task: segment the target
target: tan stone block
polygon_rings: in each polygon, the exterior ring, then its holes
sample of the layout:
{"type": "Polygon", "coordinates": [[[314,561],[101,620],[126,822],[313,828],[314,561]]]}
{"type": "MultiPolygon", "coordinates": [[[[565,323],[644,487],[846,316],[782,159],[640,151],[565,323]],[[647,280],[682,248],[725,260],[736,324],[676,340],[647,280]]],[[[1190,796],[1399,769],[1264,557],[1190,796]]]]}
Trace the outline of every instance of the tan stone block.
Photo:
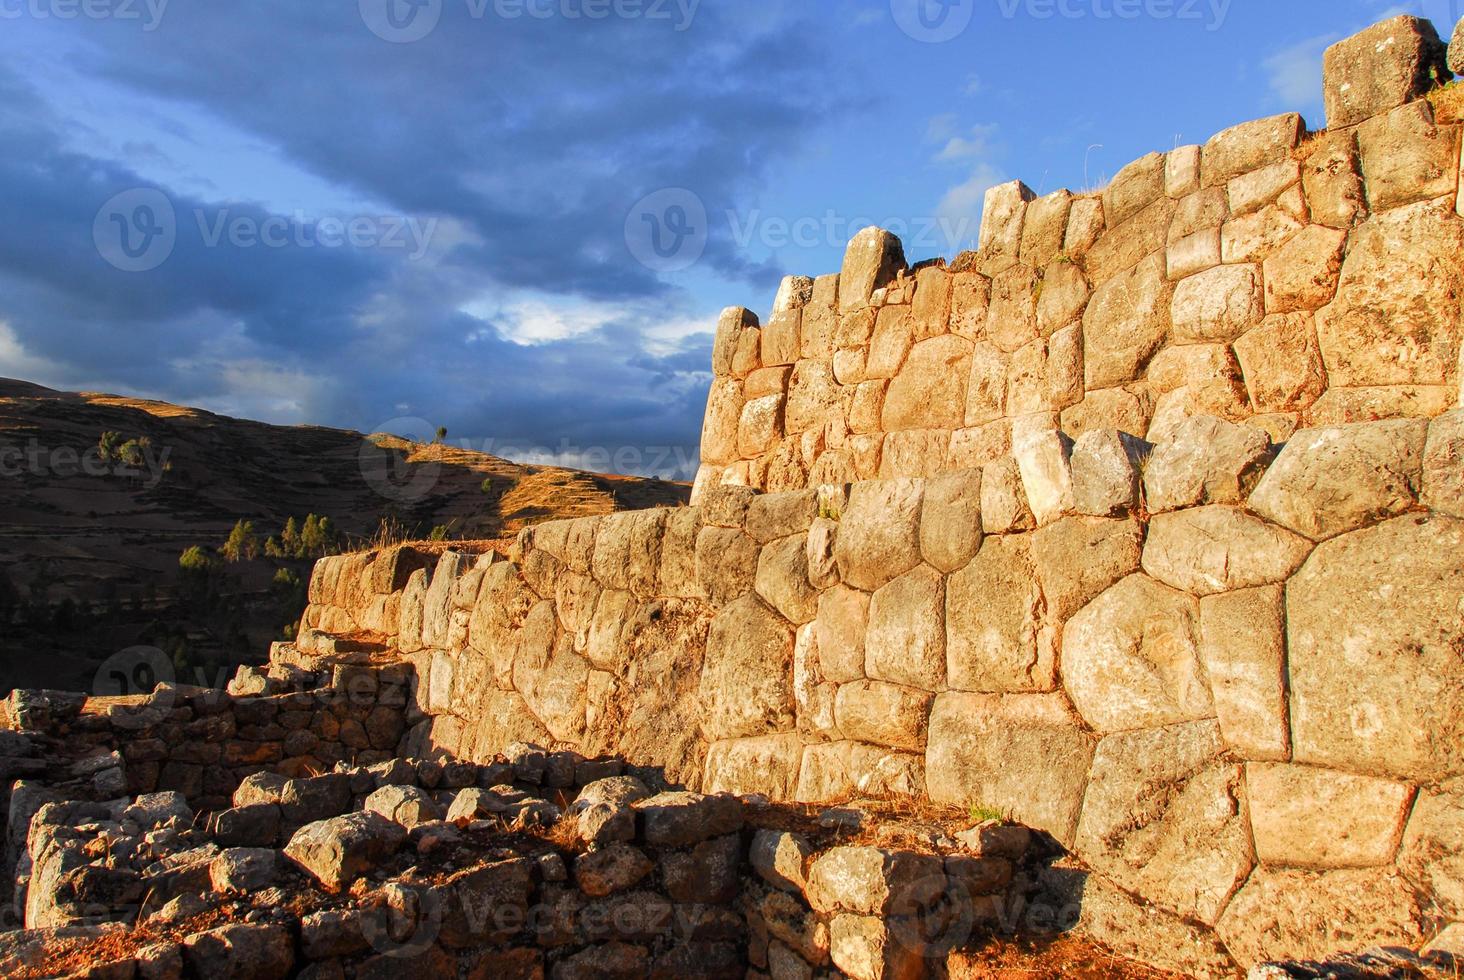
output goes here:
{"type": "Polygon", "coordinates": [[[1157,513],[1205,504],[1240,504],[1247,500],[1275,456],[1265,432],[1250,426],[1232,424],[1216,418],[1196,417],[1179,424],[1170,439],[1156,447],[1145,470],[1146,497],[1150,512],[1157,513]]]}
{"type": "Polygon", "coordinates": [[[1001,458],[1011,456],[1010,422],[998,420],[983,425],[955,430],[952,434],[945,471],[954,471],[970,469],[980,469],[1001,458]]]}
{"type": "Polygon", "coordinates": [[[762,550],[757,567],[755,582],[756,592],[771,606],[796,626],[813,621],[817,611],[818,591],[809,581],[806,542],[801,535],[793,535],[765,545],[762,550]]]}
{"type": "Polygon", "coordinates": [[[865,641],[869,620],[870,595],[840,585],[825,591],[819,598],[817,616],[815,623],[820,669],[823,679],[835,683],[844,683],[864,678],[865,641]]]}
{"type": "Polygon", "coordinates": [[[799,359],[801,342],[801,316],[798,308],[775,314],[761,330],[760,343],[760,363],[765,366],[790,366],[799,359]]]}
{"type": "Polygon", "coordinates": [[[1083,397],[1083,357],[1081,324],[1075,324],[1052,335],[1050,340],[1039,338],[1015,352],[1010,362],[1007,400],[1008,412],[1014,416],[1057,411],[1080,402],[1083,397]]]}
{"type": "Polygon", "coordinates": [[[738,458],[737,437],[744,402],[742,382],[731,378],[716,378],[711,387],[703,427],[701,446],[701,456],[704,461],[715,465],[730,462],[738,458]]]}
{"type": "Polygon", "coordinates": [[[1121,432],[1140,437],[1148,430],[1154,409],[1154,394],[1146,383],[1123,387],[1087,391],[1082,402],[1063,411],[1061,417],[1061,429],[1070,436],[1076,438],[1097,429],[1116,429],[1121,432]]]}
{"type": "Polygon", "coordinates": [[[1031,554],[1045,601],[1046,613],[1057,623],[1065,622],[1101,593],[1139,569],[1145,533],[1135,520],[1074,516],[1040,529],[1031,536],[1031,554]]]}
{"type": "Polygon", "coordinates": [[[782,438],[785,397],[779,394],[748,401],[743,407],[738,432],[738,453],[743,458],[753,458],[770,450],[782,438]]]}
{"type": "Polygon", "coordinates": [[[1151,153],[1146,156],[1127,165],[1118,172],[1103,193],[1103,205],[1110,224],[1117,226],[1136,215],[1165,194],[1165,180],[1166,162],[1163,154],[1151,153]]]}
{"type": "Polygon", "coordinates": [[[820,306],[811,305],[803,309],[801,318],[800,359],[826,361],[830,360],[836,347],[839,319],[838,311],[820,306]]]}
{"type": "Polygon", "coordinates": [[[1209,187],[1224,184],[1236,177],[1289,159],[1292,151],[1299,144],[1305,128],[1304,121],[1298,113],[1288,113],[1237,125],[1213,136],[1204,147],[1203,168],[1203,185],[1209,187]]]}
{"type": "Polygon", "coordinates": [[[1441,128],[1436,125],[1431,104],[1421,99],[1363,123],[1358,130],[1361,164],[1368,201],[1375,212],[1455,194],[1457,189],[1460,144],[1458,127],[1441,128]]]}
{"type": "Polygon", "coordinates": [[[788,365],[760,369],[750,374],[744,384],[744,395],[749,400],[772,395],[786,393],[792,370],[788,365]]]}
{"type": "Polygon", "coordinates": [[[1236,218],[1257,212],[1263,207],[1276,201],[1289,189],[1298,185],[1301,180],[1301,168],[1299,162],[1289,159],[1234,178],[1226,185],[1230,214],[1236,218]]]}
{"type": "Polygon", "coordinates": [[[1039,588],[1027,536],[987,537],[979,554],[968,567],[952,575],[947,584],[946,608],[947,622],[946,653],[950,687],[960,690],[997,693],[1050,691],[1056,688],[1054,637],[1044,628],[1042,592],[1039,588]]]}
{"type": "Polygon", "coordinates": [[[1278,412],[1304,410],[1312,405],[1327,388],[1327,378],[1315,332],[1313,317],[1305,312],[1268,316],[1262,323],[1235,342],[1234,351],[1239,360],[1251,400],[1257,411],[1278,412]]]}
{"type": "Polygon", "coordinates": [[[988,277],[972,272],[955,274],[952,278],[952,286],[950,328],[951,332],[977,342],[984,338],[989,309],[991,282],[988,277]]]}
{"type": "Polygon", "coordinates": [[[865,307],[858,310],[841,315],[835,338],[836,347],[841,349],[846,348],[865,347],[871,342],[878,317],[878,309],[874,307],[865,307]]]}
{"type": "Polygon", "coordinates": [[[1228,746],[1243,758],[1262,761],[1283,761],[1290,757],[1290,742],[1286,695],[1286,666],[1283,586],[1277,585],[1205,597],[1200,602],[1202,660],[1209,677],[1221,731],[1228,746]]]}
{"type": "Polygon", "coordinates": [[[892,378],[898,373],[914,343],[914,329],[910,320],[908,307],[887,306],[880,309],[866,362],[864,376],[871,379],[883,379],[892,378]]]}
{"type": "Polygon", "coordinates": [[[885,447],[887,437],[880,433],[873,433],[851,436],[848,443],[848,454],[853,480],[859,481],[876,479],[883,471],[885,447]]]}
{"type": "Polygon", "coordinates": [[[871,678],[931,691],[941,690],[945,687],[946,664],[945,589],[943,577],[932,568],[922,565],[881,587],[871,598],[865,648],[865,673],[871,678]]]}
{"type": "Polygon", "coordinates": [[[982,508],[983,528],[986,534],[1005,534],[1019,530],[1028,530],[1036,525],[1026,498],[1016,461],[1009,457],[989,464],[983,468],[982,483],[982,508]]]}
{"type": "Polygon", "coordinates": [[[1454,388],[1442,386],[1389,385],[1376,387],[1352,388],[1330,387],[1304,415],[1309,427],[1329,427],[1389,418],[1432,418],[1450,409],[1454,402],[1454,388]]]}
{"type": "Polygon", "coordinates": [[[999,350],[989,342],[982,341],[976,343],[971,353],[971,373],[967,385],[967,399],[964,422],[967,427],[982,425],[1005,417],[1010,355],[999,350]]]}
{"type": "Polygon", "coordinates": [[[920,342],[910,352],[908,359],[890,384],[883,405],[883,430],[891,432],[910,429],[951,429],[961,426],[966,416],[968,379],[971,372],[972,345],[964,339],[953,335],[945,335],[920,342]]]}
{"type": "Polygon", "coordinates": [[[1313,548],[1310,540],[1268,524],[1234,507],[1212,506],[1154,515],[1144,549],[1143,566],[1146,572],[1163,583],[1199,596],[1283,582],[1303,563],[1313,548]]]}
{"type": "Polygon", "coordinates": [[[759,551],[757,543],[739,529],[733,528],[703,527],[698,534],[696,553],[696,579],[698,587],[704,591],[713,602],[726,603],[753,590],[759,551]]]}
{"type": "Polygon", "coordinates": [[[736,601],[721,611],[711,624],[700,684],[700,696],[704,711],[701,727],[708,738],[719,739],[752,737],[793,731],[796,723],[792,683],[793,632],[786,622],[755,597],[748,595],[736,601]]]}
{"type": "Polygon", "coordinates": [[[1024,224],[1020,255],[1022,263],[1035,268],[1043,266],[1054,260],[1062,252],[1074,195],[1064,189],[1034,200],[1029,204],[1024,224]]]}
{"type": "Polygon", "coordinates": [[[1229,218],[1229,204],[1225,186],[1207,188],[1190,194],[1179,201],[1167,233],[1167,243],[1173,245],[1184,239],[1209,229],[1217,229],[1229,218]]]}
{"type": "Polygon", "coordinates": [[[871,227],[859,231],[848,244],[838,283],[840,311],[847,313],[869,304],[874,291],[886,286],[905,268],[904,248],[897,237],[882,229],[871,227]]]}
{"type": "Polygon", "coordinates": [[[1084,315],[1085,386],[1088,390],[1119,385],[1135,379],[1163,342],[1170,329],[1170,308],[1174,288],[1165,280],[1162,255],[1145,261],[1131,271],[1099,285],[1084,315]]]}
{"type": "Polygon", "coordinates": [[[1070,211],[1063,251],[1070,257],[1076,260],[1086,255],[1102,235],[1105,225],[1102,202],[1099,197],[1078,197],[1073,201],[1070,211]]]}
{"type": "Polygon", "coordinates": [[[982,537],[981,504],[981,474],[979,470],[964,470],[929,480],[925,489],[920,528],[921,552],[925,562],[945,574],[966,566],[979,550],[982,537]]]}
{"type": "Polygon", "coordinates": [[[1200,231],[1171,243],[1166,252],[1166,275],[1170,280],[1175,281],[1212,269],[1221,264],[1220,239],[1219,225],[1200,231]]]}
{"type": "Polygon", "coordinates": [[[1138,508],[1142,486],[1141,470],[1152,448],[1144,441],[1111,428],[1089,430],[1076,439],[1071,457],[1075,505],[1079,513],[1096,517],[1119,516],[1138,508]]]}
{"type": "Polygon", "coordinates": [[[1008,354],[1038,336],[1036,313],[1037,292],[1040,281],[1035,270],[1025,266],[1016,266],[996,276],[992,281],[991,299],[984,337],[1008,354]]]}
{"type": "Polygon", "coordinates": [[[708,794],[728,793],[737,795],[762,794],[772,799],[784,800],[792,798],[796,788],[803,747],[798,735],[774,735],[757,738],[717,741],[708,748],[703,791],[708,794]]]}
{"type": "Polygon", "coordinates": [[[1464,547],[1464,520],[1409,515],[1326,542],[1287,586],[1287,608],[1294,761],[1363,774],[1428,782],[1464,772],[1464,667],[1458,655],[1464,632],[1457,608],[1464,599],[1464,571],[1457,558],[1464,547]]]}
{"type": "Polygon", "coordinates": [[[870,433],[882,430],[881,418],[888,381],[884,380],[864,381],[856,387],[850,408],[849,425],[853,433],[870,433]]]}
{"type": "Polygon", "coordinates": [[[1264,297],[1260,267],[1253,265],[1235,265],[1217,268],[1185,279],[1175,286],[1172,304],[1172,320],[1175,339],[1181,343],[1196,343],[1208,341],[1232,341],[1261,321],[1264,315],[1264,297]]]}
{"type": "Polygon", "coordinates": [[[1351,126],[1423,96],[1447,70],[1447,50],[1431,23],[1409,15],[1401,15],[1374,25],[1366,30],[1329,47],[1324,54],[1324,94],[1328,126],[1335,129],[1351,126]]]}
{"type": "Polygon", "coordinates": [[[835,712],[838,729],[848,738],[910,751],[924,751],[925,735],[929,712],[934,695],[920,690],[882,682],[857,681],[839,686],[836,699],[835,712]]]}
{"type": "Polygon", "coordinates": [[[1011,814],[1014,821],[1049,833],[1066,847],[1073,844],[1095,744],[1060,694],[1002,696],[951,692],[937,696],[932,712],[927,742],[926,775],[930,797],[937,803],[990,806],[1011,814]]]}
{"type": "Polygon", "coordinates": [[[1229,264],[1262,261],[1304,227],[1304,222],[1277,206],[1269,206],[1256,213],[1228,220],[1221,228],[1221,253],[1223,262],[1229,264]]]}
{"type": "Polygon", "coordinates": [[[1336,292],[1347,236],[1346,232],[1312,224],[1303,230],[1268,258],[1264,264],[1266,303],[1266,312],[1272,314],[1318,309],[1331,301],[1336,292]]]}
{"type": "Polygon", "coordinates": [[[1200,188],[1201,178],[1202,147],[1194,144],[1177,148],[1166,155],[1165,182],[1165,193],[1171,198],[1180,199],[1200,188]]]}
{"type": "Polygon", "coordinates": [[[1015,264],[1019,256],[1024,222],[1028,204],[1036,195],[1019,180],[991,187],[985,194],[982,223],[979,235],[979,251],[987,264],[997,266],[992,271],[999,271],[1002,264],[1015,264]]]}
{"type": "Polygon", "coordinates": [[[1356,132],[1350,130],[1324,134],[1308,147],[1312,150],[1303,163],[1303,187],[1313,221],[1326,226],[1348,230],[1367,215],[1368,207],[1362,181],[1356,146],[1356,132]]]}
{"type": "Polygon", "coordinates": [[[920,563],[918,526],[924,488],[918,483],[906,479],[856,484],[851,490],[849,507],[842,517],[836,547],[836,556],[843,580],[852,586],[871,591],[915,567],[920,563]]]}
{"type": "Polygon", "coordinates": [[[1414,881],[1425,887],[1449,919],[1464,920],[1464,856],[1457,843],[1464,838],[1464,782],[1452,780],[1442,786],[1421,788],[1409,820],[1399,861],[1400,868],[1414,881]]]}
{"type": "Polygon", "coordinates": [[[1036,308],[1038,330],[1042,336],[1049,336],[1056,330],[1067,326],[1081,317],[1091,293],[1088,283],[1080,268],[1070,260],[1061,258],[1046,266],[1042,274],[1036,308]]]}
{"type": "Polygon", "coordinates": [[[1168,231],[1178,204],[1166,197],[1155,202],[1128,221],[1116,226],[1111,224],[1088,252],[1083,262],[1085,272],[1092,283],[1100,284],[1135,266],[1147,258],[1163,251],[1167,243],[1168,231]]]}
{"type": "Polygon", "coordinates": [[[1240,367],[1229,347],[1223,344],[1192,344],[1176,347],[1167,347],[1159,352],[1150,363],[1146,377],[1155,392],[1165,394],[1185,387],[1219,383],[1237,386],[1241,384],[1240,367]]]}
{"type": "Polygon", "coordinates": [[[1430,510],[1456,517],[1464,518],[1464,408],[1439,416],[1432,421],[1425,450],[1421,503],[1430,510]]]}
{"type": "MultiPolygon", "coordinates": [[[[860,467],[861,479],[879,479],[922,478],[934,476],[942,472],[949,452],[951,430],[914,429],[890,433],[882,439],[877,456],[871,456],[871,460],[877,460],[877,470],[860,467]]],[[[865,436],[856,438],[873,439],[882,438],[865,436]]]]}
{"type": "Polygon", "coordinates": [[[1164,726],[1214,717],[1214,707],[1198,652],[1198,601],[1182,592],[1175,591],[1140,573],[1116,584],[1069,620],[1064,630],[1063,677],[1067,692],[1087,723],[1100,733],[1164,726]]]}
{"type": "Polygon", "coordinates": [[[713,356],[713,373],[718,376],[729,376],[733,374],[733,364],[744,337],[750,331],[756,331],[758,327],[758,319],[751,311],[740,307],[730,307],[721,314],[715,334],[713,356]]]}
{"type": "Polygon", "coordinates": [[[1414,792],[1405,784],[1298,765],[1251,763],[1246,768],[1246,781],[1258,859],[1270,866],[1323,869],[1372,867],[1391,864],[1398,850],[1414,792]]]}
{"type": "Polygon", "coordinates": [[[944,268],[937,266],[927,266],[916,274],[916,290],[910,313],[911,322],[917,339],[921,340],[947,333],[950,327],[952,286],[952,277],[944,268]]]}
{"type": "Polygon", "coordinates": [[[788,380],[788,393],[784,414],[785,429],[791,434],[806,432],[818,428],[842,414],[842,397],[829,362],[805,360],[796,364],[788,380]]]}
{"type": "Polygon", "coordinates": [[[731,375],[742,380],[761,366],[761,329],[745,329],[737,336],[737,347],[732,360],[731,375]]]}
{"type": "Polygon", "coordinates": [[[853,386],[867,380],[866,366],[868,357],[868,350],[864,348],[842,349],[836,352],[832,361],[833,379],[841,386],[853,386]]]}
{"type": "Polygon", "coordinates": [[[1074,505],[1070,459],[1071,443],[1057,427],[1057,417],[1052,415],[1032,415],[1014,419],[1012,432],[1013,450],[1028,505],[1039,526],[1050,523],[1073,511],[1074,505]]]}

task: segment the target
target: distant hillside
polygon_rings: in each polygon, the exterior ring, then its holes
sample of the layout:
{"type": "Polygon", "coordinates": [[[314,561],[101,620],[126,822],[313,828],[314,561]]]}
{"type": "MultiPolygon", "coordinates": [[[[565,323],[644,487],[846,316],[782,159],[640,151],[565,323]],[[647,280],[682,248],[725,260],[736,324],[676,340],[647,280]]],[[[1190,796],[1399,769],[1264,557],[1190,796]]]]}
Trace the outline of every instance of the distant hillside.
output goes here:
{"type": "Polygon", "coordinates": [[[304,580],[309,562],[265,559],[222,565],[204,587],[180,574],[179,557],[189,547],[219,548],[241,518],[251,521],[261,541],[312,514],[329,518],[344,546],[372,539],[386,521],[398,535],[424,537],[442,525],[454,539],[500,539],[546,520],[684,503],[691,489],[683,484],[517,464],[485,454],[397,438],[310,426],[276,426],[164,403],[100,394],[58,392],[21,381],[0,380],[0,623],[9,624],[0,638],[0,694],[12,686],[76,686],[102,657],[136,643],[188,650],[213,662],[237,660],[247,648],[262,657],[282,624],[273,620],[292,600],[287,571],[304,580]],[[98,447],[109,432],[106,461],[98,447]]]}

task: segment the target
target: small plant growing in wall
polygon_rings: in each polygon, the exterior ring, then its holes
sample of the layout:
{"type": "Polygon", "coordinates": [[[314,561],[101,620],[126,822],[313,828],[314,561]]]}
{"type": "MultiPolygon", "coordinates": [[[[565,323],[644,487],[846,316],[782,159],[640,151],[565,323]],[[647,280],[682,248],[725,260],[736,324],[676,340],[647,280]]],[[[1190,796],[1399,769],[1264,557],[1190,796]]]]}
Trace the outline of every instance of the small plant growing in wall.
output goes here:
{"type": "Polygon", "coordinates": [[[998,808],[983,804],[972,804],[969,809],[969,817],[973,824],[998,823],[1004,824],[1008,822],[1007,814],[998,808]]]}

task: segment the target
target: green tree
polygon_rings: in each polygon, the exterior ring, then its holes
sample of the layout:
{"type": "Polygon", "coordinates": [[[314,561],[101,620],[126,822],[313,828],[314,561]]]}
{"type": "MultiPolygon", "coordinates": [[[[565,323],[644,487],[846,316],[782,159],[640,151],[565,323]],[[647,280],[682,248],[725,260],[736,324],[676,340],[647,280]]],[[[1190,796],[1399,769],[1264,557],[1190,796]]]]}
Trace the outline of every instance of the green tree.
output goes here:
{"type": "Polygon", "coordinates": [[[280,543],[283,551],[287,557],[297,558],[301,557],[301,539],[299,527],[294,517],[289,516],[281,533],[280,543]]]}
{"type": "Polygon", "coordinates": [[[98,451],[101,458],[104,462],[110,462],[116,457],[118,447],[121,443],[121,437],[119,433],[112,431],[106,431],[101,434],[98,445],[98,451]]]}
{"type": "Polygon", "coordinates": [[[435,442],[439,444],[443,443],[446,439],[448,434],[448,429],[444,426],[439,426],[436,431],[436,437],[435,442]]]}
{"type": "Polygon", "coordinates": [[[180,557],[179,562],[180,569],[185,573],[196,575],[206,575],[214,569],[216,563],[213,557],[203,548],[199,546],[194,546],[185,550],[180,557]]]}
{"type": "Polygon", "coordinates": [[[252,522],[246,519],[239,519],[220,551],[228,562],[236,562],[256,559],[259,554],[259,541],[252,522]]]}
{"type": "Polygon", "coordinates": [[[429,540],[434,541],[447,541],[451,528],[447,525],[437,525],[432,530],[430,534],[429,540]]]}
{"type": "Polygon", "coordinates": [[[279,542],[273,535],[265,540],[264,551],[265,556],[269,558],[280,559],[291,557],[284,551],[279,542]]]}
{"type": "Polygon", "coordinates": [[[320,520],[315,514],[311,513],[307,516],[300,533],[298,557],[304,558],[317,557],[324,545],[324,537],[320,520]]]}

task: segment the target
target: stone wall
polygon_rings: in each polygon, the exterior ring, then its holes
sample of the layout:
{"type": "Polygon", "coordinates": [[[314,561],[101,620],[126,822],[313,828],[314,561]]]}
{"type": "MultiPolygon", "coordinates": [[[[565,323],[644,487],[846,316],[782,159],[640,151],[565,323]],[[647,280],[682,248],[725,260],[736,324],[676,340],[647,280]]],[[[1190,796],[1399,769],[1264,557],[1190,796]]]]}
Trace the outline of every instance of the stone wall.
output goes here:
{"type": "Polygon", "coordinates": [[[852,240],[840,274],[785,280],[766,323],[744,308],[727,310],[718,326],[697,489],[729,483],[773,491],[863,480],[929,476],[992,463],[1035,430],[1059,429],[1073,436],[1108,427],[1162,442],[1186,416],[1208,414],[1258,425],[1280,442],[1301,427],[1393,417],[1433,417],[1461,403],[1461,342],[1464,338],[1464,204],[1459,203],[1461,125],[1440,120],[1423,95],[1447,73],[1443,44],[1428,22],[1400,16],[1336,46],[1327,58],[1328,131],[1312,133],[1296,113],[1245,123],[1198,145],[1148,155],[1124,168],[1101,193],[1035,195],[1020,181],[996,187],[987,194],[979,251],[908,269],[898,239],[871,227],[852,240]]]}
{"type": "MultiPolygon", "coordinates": [[[[414,664],[434,749],[485,763],[508,742],[525,741],[623,757],[696,788],[810,802],[901,794],[1000,811],[1051,835],[1119,889],[1162,908],[1169,928],[1218,937],[1240,963],[1426,941],[1433,921],[1464,919],[1464,869],[1458,856],[1464,788],[1464,409],[1432,419],[1396,419],[1300,431],[1278,446],[1260,429],[1206,416],[1181,421],[1157,447],[1111,429],[1039,439],[987,467],[925,480],[884,480],[771,495],[728,486],[705,490],[698,506],[549,524],[523,532],[509,561],[450,553],[408,577],[388,643],[414,664]]],[[[343,603],[369,594],[343,572],[404,558],[332,559],[317,567],[313,620],[359,615],[343,603]]]]}

